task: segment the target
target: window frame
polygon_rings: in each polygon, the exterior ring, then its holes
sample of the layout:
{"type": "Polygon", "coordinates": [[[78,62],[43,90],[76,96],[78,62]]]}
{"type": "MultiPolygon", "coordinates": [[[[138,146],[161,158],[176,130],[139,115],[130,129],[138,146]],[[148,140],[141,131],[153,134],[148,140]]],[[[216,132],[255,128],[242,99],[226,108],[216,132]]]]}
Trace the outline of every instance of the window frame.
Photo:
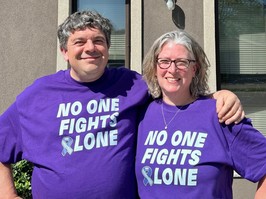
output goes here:
{"type": "MultiPolygon", "coordinates": [[[[265,122],[266,104],[264,99],[266,96],[266,73],[261,74],[257,74],[242,72],[241,67],[241,63],[246,60],[241,60],[241,57],[239,55],[239,73],[240,74],[228,71],[228,76],[225,71],[222,78],[222,69],[220,43],[221,43],[220,36],[219,17],[219,13],[218,0],[215,0],[215,27],[216,33],[215,37],[216,43],[216,66],[217,74],[216,72],[217,88],[218,90],[223,89],[227,89],[233,91],[240,99],[243,106],[245,110],[246,116],[252,119],[253,126],[266,136],[265,130],[266,126],[265,122]],[[229,78],[227,79],[221,79],[223,78],[229,78]],[[231,81],[234,80],[234,82],[231,81]]],[[[248,40],[252,45],[256,44],[257,40],[252,39],[248,40]]],[[[259,50],[259,52],[265,53],[265,49],[259,50]]],[[[244,50],[239,48],[239,53],[244,50]]],[[[264,15],[264,20],[266,20],[265,13],[264,15]]],[[[266,34],[266,31],[260,33],[266,34]]],[[[265,3],[264,5],[264,12],[265,10],[265,3]]],[[[246,66],[244,64],[243,68],[246,66]]],[[[256,67],[256,64],[253,66],[256,67]]],[[[244,34],[246,36],[245,31],[244,34]]],[[[252,32],[248,34],[252,34],[252,32]]]]}

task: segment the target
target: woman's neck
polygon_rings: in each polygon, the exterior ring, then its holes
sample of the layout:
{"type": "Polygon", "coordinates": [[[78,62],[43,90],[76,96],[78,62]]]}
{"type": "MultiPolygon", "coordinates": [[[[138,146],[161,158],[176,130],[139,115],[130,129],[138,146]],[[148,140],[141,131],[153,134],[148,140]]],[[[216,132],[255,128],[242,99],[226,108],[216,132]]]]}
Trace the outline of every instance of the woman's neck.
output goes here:
{"type": "Polygon", "coordinates": [[[192,95],[182,95],[184,96],[176,95],[177,94],[173,95],[175,96],[163,95],[163,101],[167,104],[175,106],[183,106],[191,103],[196,100],[196,98],[191,96],[192,95]]]}

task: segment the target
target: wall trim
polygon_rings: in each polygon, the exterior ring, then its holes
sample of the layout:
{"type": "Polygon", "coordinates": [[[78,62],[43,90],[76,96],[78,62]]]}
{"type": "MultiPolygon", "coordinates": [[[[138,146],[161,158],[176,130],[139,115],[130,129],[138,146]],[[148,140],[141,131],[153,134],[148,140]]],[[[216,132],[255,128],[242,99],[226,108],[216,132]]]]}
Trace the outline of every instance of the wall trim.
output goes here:
{"type": "Polygon", "coordinates": [[[217,90],[216,85],[216,58],[216,51],[215,32],[215,1],[211,0],[204,0],[203,3],[203,9],[204,15],[203,13],[204,20],[203,18],[204,28],[204,49],[207,56],[210,62],[211,66],[210,70],[209,83],[210,88],[211,92],[213,92],[217,90]]]}
{"type": "MultiPolygon", "coordinates": [[[[71,0],[58,0],[58,25],[59,25],[69,16],[71,8],[71,0]]],[[[56,69],[57,71],[62,70],[66,70],[68,68],[68,64],[64,59],[62,55],[59,46],[59,42],[57,38],[57,54],[56,59],[57,57],[56,65],[56,69]]]]}
{"type": "Polygon", "coordinates": [[[130,51],[130,69],[139,72],[137,73],[141,73],[142,71],[142,5],[142,1],[140,0],[136,0],[134,1],[130,1],[131,5],[130,6],[130,19],[131,17],[130,26],[130,36],[131,34],[130,43],[131,44],[130,51]]]}

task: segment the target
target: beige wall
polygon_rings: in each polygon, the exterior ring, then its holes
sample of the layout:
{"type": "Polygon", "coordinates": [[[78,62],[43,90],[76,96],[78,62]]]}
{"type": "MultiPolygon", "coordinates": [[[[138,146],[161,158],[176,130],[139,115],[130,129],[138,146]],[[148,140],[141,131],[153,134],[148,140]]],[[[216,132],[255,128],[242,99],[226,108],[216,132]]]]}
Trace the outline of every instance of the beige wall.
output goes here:
{"type": "Polygon", "coordinates": [[[143,49],[144,49],[143,53],[145,54],[155,39],[164,33],[169,31],[176,30],[178,27],[174,24],[180,24],[188,32],[203,46],[203,7],[202,0],[195,0],[191,1],[183,0],[178,0],[175,10],[169,11],[167,8],[164,0],[156,0],[156,4],[154,0],[146,0],[142,2],[144,3],[143,10],[143,18],[144,22],[143,31],[143,49]]]}
{"type": "Polygon", "coordinates": [[[1,29],[0,34],[0,59],[1,63],[0,80],[0,91],[1,95],[0,102],[0,114],[14,101],[16,96],[27,86],[31,83],[38,77],[55,72],[56,70],[56,44],[57,40],[56,36],[57,24],[57,1],[51,0],[40,1],[28,0],[14,0],[10,1],[0,1],[0,25],[1,29]]]}
{"type": "Polygon", "coordinates": [[[254,197],[255,192],[257,187],[257,184],[244,179],[236,179],[238,178],[234,179],[233,188],[233,193],[234,199],[253,199],[254,197]]]}

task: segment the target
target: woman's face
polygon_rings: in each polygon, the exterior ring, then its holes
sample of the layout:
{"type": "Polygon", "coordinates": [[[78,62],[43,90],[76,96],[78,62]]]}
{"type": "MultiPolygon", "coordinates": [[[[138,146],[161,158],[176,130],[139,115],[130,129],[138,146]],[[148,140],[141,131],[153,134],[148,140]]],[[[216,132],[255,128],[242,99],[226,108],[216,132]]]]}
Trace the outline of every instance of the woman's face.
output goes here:
{"type": "Polygon", "coordinates": [[[157,63],[156,72],[157,79],[162,91],[163,97],[165,101],[169,100],[172,101],[177,98],[182,98],[187,99],[185,98],[191,97],[190,90],[189,88],[196,71],[196,66],[195,62],[190,62],[186,60],[194,60],[194,58],[184,45],[176,44],[170,41],[163,46],[161,51],[158,56],[158,59],[162,61],[164,64],[165,60],[179,60],[181,61],[171,62],[169,68],[165,69],[159,68],[160,64],[157,63]]]}

